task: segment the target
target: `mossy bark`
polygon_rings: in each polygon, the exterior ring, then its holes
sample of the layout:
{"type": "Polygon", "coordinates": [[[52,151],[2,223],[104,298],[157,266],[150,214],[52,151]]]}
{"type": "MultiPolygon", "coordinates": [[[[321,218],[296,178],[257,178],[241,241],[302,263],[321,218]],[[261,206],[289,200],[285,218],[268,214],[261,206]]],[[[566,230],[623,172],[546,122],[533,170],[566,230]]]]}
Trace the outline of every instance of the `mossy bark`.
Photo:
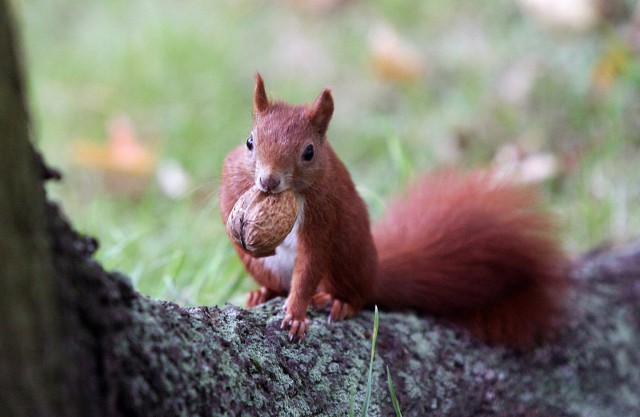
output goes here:
{"type": "MultiPolygon", "coordinates": [[[[250,311],[234,306],[184,308],[137,294],[123,275],[106,272],[87,255],[86,244],[77,242],[71,233],[55,229],[58,254],[67,256],[65,276],[72,276],[74,291],[66,301],[83,317],[84,326],[93,329],[91,347],[102,365],[100,379],[109,415],[231,415],[346,416],[351,391],[355,391],[356,409],[362,407],[370,355],[373,314],[367,311],[345,322],[326,324],[326,314],[313,311],[311,332],[302,344],[290,343],[280,327],[282,299],[277,299],[250,311]],[[75,255],[65,248],[76,247],[75,255]]],[[[610,416],[633,415],[640,409],[640,352],[640,243],[623,249],[584,257],[575,271],[575,289],[568,303],[570,318],[558,340],[525,353],[483,345],[464,332],[434,318],[398,313],[381,312],[374,370],[373,400],[368,415],[393,415],[386,379],[386,365],[390,370],[404,416],[610,416]]]]}

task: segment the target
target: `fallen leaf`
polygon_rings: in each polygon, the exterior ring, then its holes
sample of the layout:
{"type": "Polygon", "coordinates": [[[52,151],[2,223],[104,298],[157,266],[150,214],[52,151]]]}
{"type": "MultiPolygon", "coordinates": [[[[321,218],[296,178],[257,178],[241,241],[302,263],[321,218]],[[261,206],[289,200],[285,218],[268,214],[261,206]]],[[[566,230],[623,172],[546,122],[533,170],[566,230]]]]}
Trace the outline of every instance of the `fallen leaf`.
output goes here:
{"type": "Polygon", "coordinates": [[[108,138],[106,144],[90,140],[79,140],[73,143],[71,150],[72,159],[79,166],[86,170],[102,175],[106,187],[114,191],[131,195],[138,195],[144,191],[148,185],[149,179],[155,170],[157,159],[156,152],[144,145],[137,136],[130,121],[125,117],[118,117],[108,122],[108,138]]]}
{"type": "Polygon", "coordinates": [[[143,145],[137,137],[129,120],[122,117],[109,121],[108,134],[108,140],[106,144],[87,140],[80,140],[73,144],[72,151],[73,159],[77,164],[89,169],[118,172],[132,175],[147,176],[153,173],[156,163],[156,156],[155,152],[143,145]]]}
{"type": "Polygon", "coordinates": [[[592,84],[597,90],[604,91],[608,90],[620,76],[626,73],[630,67],[632,56],[631,52],[627,46],[620,42],[616,42],[608,48],[607,48],[595,65],[592,72],[592,84]]]}
{"type": "Polygon", "coordinates": [[[168,160],[160,163],[156,172],[156,179],[162,192],[169,197],[175,199],[184,195],[188,190],[190,183],[190,179],[188,174],[179,162],[175,160],[168,160]]]}
{"type": "Polygon", "coordinates": [[[554,154],[547,152],[528,152],[521,147],[515,144],[508,144],[501,147],[494,157],[492,164],[496,176],[500,178],[508,178],[514,181],[522,183],[538,183],[552,178],[558,175],[560,171],[560,161],[554,154]]]}
{"type": "Polygon", "coordinates": [[[390,27],[385,25],[381,25],[374,29],[370,36],[369,46],[373,62],[374,69],[377,75],[384,79],[394,81],[410,81],[415,80],[422,76],[425,70],[425,63],[423,58],[418,49],[406,40],[401,38],[399,34],[390,27]]]}
{"type": "Polygon", "coordinates": [[[584,31],[593,28],[598,21],[598,8],[595,0],[519,0],[519,4],[522,10],[526,15],[530,16],[545,26],[561,29],[565,29],[577,31],[584,31]]]}

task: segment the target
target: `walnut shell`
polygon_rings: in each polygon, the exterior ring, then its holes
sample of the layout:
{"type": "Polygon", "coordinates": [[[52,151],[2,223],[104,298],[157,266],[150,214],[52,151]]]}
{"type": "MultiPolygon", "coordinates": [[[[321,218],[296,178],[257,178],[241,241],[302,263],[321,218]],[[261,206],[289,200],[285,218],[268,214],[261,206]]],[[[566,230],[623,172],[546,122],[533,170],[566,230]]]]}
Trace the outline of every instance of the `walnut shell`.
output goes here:
{"type": "Polygon", "coordinates": [[[298,208],[294,192],[289,190],[276,194],[264,193],[256,187],[252,187],[239,198],[233,207],[227,221],[226,228],[230,237],[240,245],[250,254],[255,257],[269,256],[275,254],[276,247],[280,245],[291,231],[296,221],[298,208]]]}

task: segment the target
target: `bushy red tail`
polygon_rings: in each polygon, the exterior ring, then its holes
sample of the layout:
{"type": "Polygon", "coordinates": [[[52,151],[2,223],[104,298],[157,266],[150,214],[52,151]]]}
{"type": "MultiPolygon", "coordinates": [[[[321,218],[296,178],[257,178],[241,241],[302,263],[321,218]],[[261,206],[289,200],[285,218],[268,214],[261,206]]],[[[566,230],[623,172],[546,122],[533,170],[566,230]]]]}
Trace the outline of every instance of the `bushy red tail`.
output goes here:
{"type": "Polygon", "coordinates": [[[447,171],[420,179],[411,186],[404,197],[392,203],[383,219],[374,225],[373,232],[379,259],[379,270],[373,300],[380,308],[401,309],[407,308],[445,316],[467,327],[476,335],[489,342],[525,347],[550,334],[561,314],[561,297],[568,285],[566,260],[554,237],[554,225],[550,216],[538,207],[538,194],[530,187],[520,186],[499,180],[487,172],[462,173],[447,171]]]}

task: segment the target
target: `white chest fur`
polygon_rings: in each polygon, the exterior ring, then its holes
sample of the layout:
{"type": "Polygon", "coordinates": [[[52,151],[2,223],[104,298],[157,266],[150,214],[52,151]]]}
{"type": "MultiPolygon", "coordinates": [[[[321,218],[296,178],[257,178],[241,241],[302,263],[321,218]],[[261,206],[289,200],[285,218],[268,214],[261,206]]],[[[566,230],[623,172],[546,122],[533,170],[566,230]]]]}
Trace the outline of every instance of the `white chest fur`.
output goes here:
{"type": "Polygon", "coordinates": [[[292,275],[297,255],[298,243],[298,232],[304,218],[304,200],[301,196],[296,196],[298,208],[298,214],[294,226],[283,242],[276,249],[276,254],[272,256],[264,258],[264,265],[275,275],[279,278],[283,287],[288,291],[290,290],[292,275]]]}

